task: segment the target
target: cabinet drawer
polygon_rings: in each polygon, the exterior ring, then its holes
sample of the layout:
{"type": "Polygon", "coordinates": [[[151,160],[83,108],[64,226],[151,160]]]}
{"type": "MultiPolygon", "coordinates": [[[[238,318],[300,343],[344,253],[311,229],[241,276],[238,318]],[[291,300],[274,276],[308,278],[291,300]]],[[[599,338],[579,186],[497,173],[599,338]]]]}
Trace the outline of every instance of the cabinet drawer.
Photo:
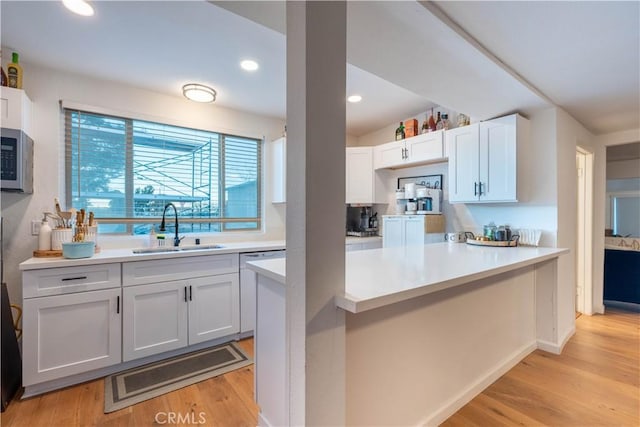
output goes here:
{"type": "Polygon", "coordinates": [[[24,271],[23,275],[23,298],[30,298],[96,290],[113,288],[121,286],[121,275],[120,264],[102,264],[89,266],[54,268],[24,271]]]}
{"type": "Polygon", "coordinates": [[[239,272],[239,258],[238,254],[226,254],[222,255],[199,256],[178,258],[171,260],[154,260],[123,263],[123,286],[128,286],[171,281],[222,274],[235,273],[239,272]]]}

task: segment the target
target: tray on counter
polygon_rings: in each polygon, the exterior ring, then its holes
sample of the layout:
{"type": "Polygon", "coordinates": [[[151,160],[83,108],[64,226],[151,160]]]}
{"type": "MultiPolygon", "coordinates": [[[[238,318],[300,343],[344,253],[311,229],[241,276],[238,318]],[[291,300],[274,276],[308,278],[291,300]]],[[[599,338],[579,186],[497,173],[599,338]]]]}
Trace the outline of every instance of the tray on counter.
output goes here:
{"type": "Polygon", "coordinates": [[[518,246],[518,240],[519,236],[514,236],[511,240],[507,241],[483,241],[471,239],[467,239],[466,243],[470,245],[480,246],[503,247],[514,247],[518,246]]]}

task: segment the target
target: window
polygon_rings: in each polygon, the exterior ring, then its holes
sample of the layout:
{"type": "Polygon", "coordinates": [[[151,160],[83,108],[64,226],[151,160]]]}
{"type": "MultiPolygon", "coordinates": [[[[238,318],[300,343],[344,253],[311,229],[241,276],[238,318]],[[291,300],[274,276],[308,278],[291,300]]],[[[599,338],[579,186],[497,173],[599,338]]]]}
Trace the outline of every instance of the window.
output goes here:
{"type": "MultiPolygon", "coordinates": [[[[150,122],[65,109],[66,179],[66,189],[68,205],[94,212],[102,233],[147,234],[153,225],[158,225],[166,203],[171,202],[176,206],[180,220],[180,232],[214,232],[236,230],[255,230],[261,227],[261,140],[150,122]]],[[[166,213],[173,219],[173,210],[166,213]]]]}

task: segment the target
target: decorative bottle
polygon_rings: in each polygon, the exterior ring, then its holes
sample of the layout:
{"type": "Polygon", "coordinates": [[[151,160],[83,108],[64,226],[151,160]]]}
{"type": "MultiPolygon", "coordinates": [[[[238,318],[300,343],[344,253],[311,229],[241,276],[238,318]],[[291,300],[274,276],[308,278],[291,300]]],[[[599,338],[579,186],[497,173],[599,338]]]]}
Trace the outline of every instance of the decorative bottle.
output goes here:
{"type": "Polygon", "coordinates": [[[428,120],[429,129],[432,131],[435,131],[436,129],[436,122],[433,116],[433,109],[431,109],[431,113],[428,120]]]}
{"type": "Polygon", "coordinates": [[[423,134],[428,133],[430,129],[429,128],[428,119],[426,115],[425,118],[425,119],[422,124],[421,131],[420,133],[423,134]]]}
{"type": "Polygon", "coordinates": [[[1,80],[1,86],[7,86],[8,84],[8,79],[3,67],[1,65],[1,50],[0,52],[0,62],[1,80]]]}
{"type": "Polygon", "coordinates": [[[22,89],[22,78],[23,73],[22,68],[19,64],[19,56],[17,52],[13,52],[12,57],[12,63],[8,64],[7,68],[8,80],[8,86],[13,88],[22,89]]]}
{"type": "Polygon", "coordinates": [[[399,127],[396,129],[395,134],[395,140],[397,141],[401,140],[405,138],[405,133],[404,126],[402,122],[400,122],[399,127]]]}

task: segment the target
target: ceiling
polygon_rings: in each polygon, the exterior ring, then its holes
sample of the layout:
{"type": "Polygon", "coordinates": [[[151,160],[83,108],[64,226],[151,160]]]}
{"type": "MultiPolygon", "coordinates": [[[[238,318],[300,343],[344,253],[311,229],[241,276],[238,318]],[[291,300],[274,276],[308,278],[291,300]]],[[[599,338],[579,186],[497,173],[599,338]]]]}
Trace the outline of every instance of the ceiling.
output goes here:
{"type": "MultiPolygon", "coordinates": [[[[638,2],[424,2],[405,1],[401,2],[348,2],[347,94],[358,92],[364,97],[360,104],[347,104],[347,131],[356,137],[427,110],[435,103],[482,120],[516,111],[526,114],[555,104],[563,107],[587,128],[597,134],[640,128],[640,11],[638,2]]],[[[6,52],[16,49],[25,63],[46,66],[179,96],[182,84],[193,81],[210,85],[218,91],[216,105],[284,119],[286,108],[285,10],[283,2],[127,1],[93,1],[97,14],[89,19],[70,14],[58,1],[1,1],[1,40],[6,52]],[[251,74],[240,70],[238,63],[247,57],[259,61],[261,70],[251,74]]]]}

